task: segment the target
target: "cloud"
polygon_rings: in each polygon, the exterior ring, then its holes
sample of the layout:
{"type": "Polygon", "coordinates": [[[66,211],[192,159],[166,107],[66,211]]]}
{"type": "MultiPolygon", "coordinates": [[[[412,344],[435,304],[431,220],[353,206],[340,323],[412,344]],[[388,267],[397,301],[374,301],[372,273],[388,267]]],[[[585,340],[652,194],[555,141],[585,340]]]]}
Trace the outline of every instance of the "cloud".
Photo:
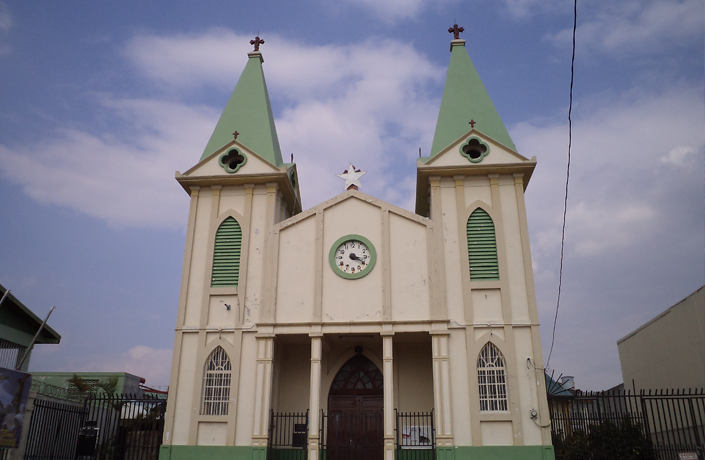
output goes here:
{"type": "Polygon", "coordinates": [[[9,31],[13,25],[13,21],[9,9],[5,3],[0,1],[0,56],[5,55],[11,54],[12,50],[11,46],[5,43],[5,36],[9,31]]]}
{"type": "Polygon", "coordinates": [[[345,0],[348,4],[356,6],[367,11],[378,20],[389,24],[393,24],[403,20],[418,18],[422,12],[432,7],[436,8],[443,3],[456,3],[457,0],[438,0],[434,1],[428,0],[345,0]]]}
{"type": "MultiPolygon", "coordinates": [[[[267,33],[267,42],[263,49],[268,88],[276,106],[283,107],[281,116],[276,120],[278,133],[285,158],[292,151],[299,166],[304,207],[314,205],[339,193],[342,189],[338,179],[330,171],[342,171],[349,161],[371,172],[367,177],[362,190],[386,197],[395,196],[396,171],[391,166],[398,164],[400,155],[407,166],[406,175],[412,174],[418,145],[428,145],[437,112],[438,101],[428,96],[428,86],[442,84],[444,69],[434,65],[410,45],[396,41],[372,38],[362,43],[344,46],[308,46],[267,33]]],[[[178,88],[196,88],[200,86],[233,87],[234,77],[241,71],[223,63],[220,57],[225,50],[242,49],[242,56],[250,49],[248,37],[215,28],[199,36],[176,36],[172,37],[138,36],[132,39],[127,48],[126,55],[140,73],[155,81],[163,82],[178,88]],[[178,69],[188,69],[180,75],[178,69]]],[[[411,201],[404,199],[396,203],[411,207],[411,201]]]]}
{"type": "Polygon", "coordinates": [[[0,2],[0,32],[8,32],[11,27],[12,27],[13,23],[12,18],[10,14],[9,9],[4,2],[0,2]]]}
{"type": "Polygon", "coordinates": [[[172,349],[156,349],[142,345],[137,345],[124,352],[113,355],[88,356],[72,371],[79,372],[125,372],[145,378],[147,386],[167,386],[169,382],[172,354],[172,349]]]}
{"type": "MultiPolygon", "coordinates": [[[[562,299],[551,366],[564,373],[579,373],[581,388],[604,389],[621,381],[616,341],[702,284],[704,278],[705,216],[702,209],[703,171],[705,167],[702,132],[704,124],[702,89],[697,86],[680,86],[658,94],[635,90],[616,97],[596,97],[591,101],[580,101],[574,114],[573,145],[566,231],[562,299]]],[[[513,127],[510,134],[524,156],[538,156],[538,165],[527,190],[526,197],[540,319],[542,323],[544,360],[548,353],[556,304],[567,149],[567,126],[563,124],[542,124],[525,122],[513,127]]]]}
{"type": "MultiPolygon", "coordinates": [[[[61,124],[54,134],[27,146],[0,145],[0,173],[5,179],[21,185],[29,196],[40,202],[65,206],[104,220],[115,226],[183,227],[188,202],[173,177],[175,169],[184,171],[196,163],[221,110],[174,99],[197,88],[219,88],[224,102],[244,65],[223,64],[222,53],[240,45],[246,57],[247,38],[222,30],[211,30],[202,35],[138,36],[128,42],[124,54],[146,84],[155,86],[155,97],[138,99],[101,94],[94,96],[96,117],[107,120],[110,128],[92,129],[61,124]]],[[[284,157],[294,151],[299,169],[305,208],[341,193],[343,184],[330,172],[343,170],[350,161],[369,171],[362,189],[379,197],[392,197],[400,204],[411,207],[412,201],[399,196],[397,182],[403,183],[405,198],[413,193],[413,183],[399,179],[398,164],[406,165],[403,176],[413,175],[417,146],[429,144],[439,101],[429,98],[427,88],[442,83],[443,69],[432,64],[410,45],[386,39],[344,46],[301,46],[268,34],[265,69],[273,105],[282,109],[276,122],[284,157]]]]}
{"type": "Polygon", "coordinates": [[[22,185],[26,194],[39,202],[65,206],[104,220],[116,226],[179,227],[183,225],[186,206],[173,175],[177,166],[186,167],[198,157],[202,147],[200,139],[207,138],[217,118],[216,112],[210,108],[186,105],[156,100],[124,99],[102,96],[96,99],[97,112],[105,113],[118,125],[125,124],[121,131],[117,128],[112,132],[91,132],[69,127],[59,127],[56,136],[47,137],[32,145],[13,147],[0,145],[0,173],[6,180],[22,185]]]}
{"type": "Polygon", "coordinates": [[[395,22],[401,19],[406,19],[416,17],[429,2],[424,0],[347,0],[348,3],[355,5],[368,10],[375,15],[377,19],[386,22],[395,22]]]}
{"type": "Polygon", "coordinates": [[[556,13],[556,11],[564,12],[568,12],[571,5],[566,2],[551,0],[505,0],[505,6],[510,15],[516,18],[528,18],[536,14],[556,13]]]}
{"type": "MultiPolygon", "coordinates": [[[[616,55],[631,54],[645,54],[668,51],[670,52],[691,42],[695,39],[702,41],[704,6],[701,0],[653,0],[649,1],[629,0],[600,5],[597,11],[589,9],[586,13],[589,19],[579,19],[577,34],[580,45],[590,50],[596,50],[616,55]]],[[[560,47],[569,47],[572,40],[572,28],[567,28],[557,33],[545,35],[547,40],[560,47]]]]}
{"type": "Polygon", "coordinates": [[[669,163],[676,166],[684,166],[689,156],[695,153],[696,150],[692,147],[680,146],[673,149],[666,155],[661,157],[660,160],[663,163],[669,163]]]}

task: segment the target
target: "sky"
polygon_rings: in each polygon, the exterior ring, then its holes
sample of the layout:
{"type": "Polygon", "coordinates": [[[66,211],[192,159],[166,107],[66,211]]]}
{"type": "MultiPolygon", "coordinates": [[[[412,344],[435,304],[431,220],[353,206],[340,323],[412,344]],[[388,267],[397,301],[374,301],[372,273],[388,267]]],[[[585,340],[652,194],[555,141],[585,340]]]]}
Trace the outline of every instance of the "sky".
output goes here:
{"type": "MultiPolygon", "coordinates": [[[[553,0],[324,0],[235,2],[170,0],[105,2],[0,0],[0,282],[41,318],[56,304],[49,324],[63,336],[60,345],[37,345],[31,359],[30,371],[122,371],[144,376],[149,386],[168,386],[189,200],[173,177],[196,164],[247,60],[250,38],[263,37],[264,68],[283,157],[296,156],[304,210],[342,192],[342,181],[337,177],[351,162],[368,173],[361,179],[364,192],[413,211],[417,149],[429,154],[450,54],[448,29],[456,22],[465,29],[466,47],[520,154],[539,160],[525,196],[545,362],[549,354],[556,306],[568,140],[568,113],[573,2],[553,0]]],[[[622,382],[616,341],[705,284],[705,200],[704,3],[700,0],[579,0],[573,108],[573,143],[560,309],[549,368],[557,374],[574,375],[577,388],[601,390],[622,382]]]]}

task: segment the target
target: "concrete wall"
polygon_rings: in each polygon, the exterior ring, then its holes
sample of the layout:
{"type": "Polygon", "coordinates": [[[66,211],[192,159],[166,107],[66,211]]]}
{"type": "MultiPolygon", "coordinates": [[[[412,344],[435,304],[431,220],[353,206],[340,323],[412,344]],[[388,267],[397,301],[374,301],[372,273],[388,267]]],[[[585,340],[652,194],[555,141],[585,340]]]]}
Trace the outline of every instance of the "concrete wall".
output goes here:
{"type": "Polygon", "coordinates": [[[672,389],[705,388],[705,287],[703,287],[617,342],[625,388],[632,388],[632,380],[636,389],[672,389]]]}

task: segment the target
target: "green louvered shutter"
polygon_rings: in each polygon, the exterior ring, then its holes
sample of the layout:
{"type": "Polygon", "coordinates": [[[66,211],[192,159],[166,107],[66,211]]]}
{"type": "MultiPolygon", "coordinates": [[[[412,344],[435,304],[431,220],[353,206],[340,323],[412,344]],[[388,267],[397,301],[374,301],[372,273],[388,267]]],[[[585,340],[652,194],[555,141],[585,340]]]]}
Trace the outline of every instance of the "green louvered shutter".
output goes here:
{"type": "Polygon", "coordinates": [[[211,286],[215,287],[220,286],[238,286],[242,236],[242,232],[239,224],[233,217],[228,217],[219,227],[216,234],[215,241],[213,264],[212,281],[211,286]]]}
{"type": "Polygon", "coordinates": [[[470,277],[472,281],[491,280],[499,280],[497,249],[494,224],[491,218],[485,210],[478,208],[470,216],[467,223],[467,235],[470,277]]]}

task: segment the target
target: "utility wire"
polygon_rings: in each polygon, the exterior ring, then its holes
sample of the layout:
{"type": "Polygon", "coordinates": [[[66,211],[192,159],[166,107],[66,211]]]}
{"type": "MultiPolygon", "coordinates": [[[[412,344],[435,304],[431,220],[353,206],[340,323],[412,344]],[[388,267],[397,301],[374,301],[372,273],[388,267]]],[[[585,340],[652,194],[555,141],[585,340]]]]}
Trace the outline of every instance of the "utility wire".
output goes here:
{"type": "Polygon", "coordinates": [[[572,118],[571,120],[573,97],[574,73],[575,50],[576,44],[577,14],[577,0],[574,0],[574,19],[572,41],[571,76],[570,83],[569,109],[568,113],[569,131],[568,157],[566,175],[563,221],[562,228],[559,278],[557,301],[552,334],[552,340],[549,354],[545,367],[548,368],[554,346],[556,326],[559,308],[562,283],[562,278],[564,251],[566,221],[568,194],[568,189],[570,173],[571,152],[572,140],[572,118]]]}

